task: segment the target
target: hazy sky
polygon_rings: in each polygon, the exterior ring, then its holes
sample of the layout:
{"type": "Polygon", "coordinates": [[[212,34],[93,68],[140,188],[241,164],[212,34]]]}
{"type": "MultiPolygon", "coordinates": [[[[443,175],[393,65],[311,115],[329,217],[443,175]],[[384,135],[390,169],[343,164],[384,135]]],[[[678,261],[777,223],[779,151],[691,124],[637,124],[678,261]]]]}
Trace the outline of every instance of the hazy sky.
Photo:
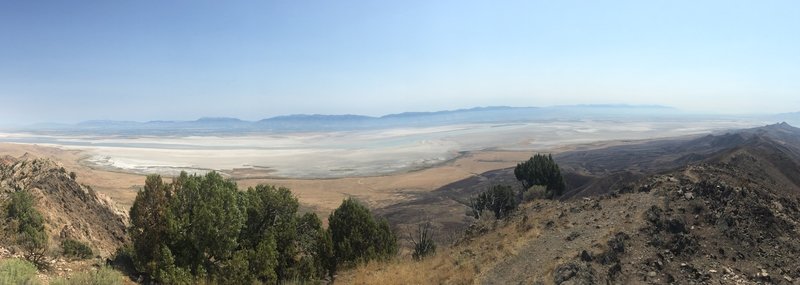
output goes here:
{"type": "Polygon", "coordinates": [[[290,113],[349,113],[373,115],[406,111],[436,110],[491,105],[534,106],[588,103],[663,104],[691,110],[737,113],[800,111],[800,1],[465,1],[424,0],[420,1],[100,1],[0,1],[0,125],[48,121],[71,122],[92,119],[142,120],[165,119],[193,119],[204,116],[227,116],[255,119],[290,113]]]}

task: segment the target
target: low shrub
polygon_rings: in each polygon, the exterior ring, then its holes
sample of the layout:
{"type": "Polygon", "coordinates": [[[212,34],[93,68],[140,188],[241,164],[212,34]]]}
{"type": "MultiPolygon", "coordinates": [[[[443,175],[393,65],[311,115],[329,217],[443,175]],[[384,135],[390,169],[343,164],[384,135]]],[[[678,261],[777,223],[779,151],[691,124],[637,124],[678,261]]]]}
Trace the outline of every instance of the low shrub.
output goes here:
{"type": "Polygon", "coordinates": [[[480,218],[481,214],[485,211],[489,211],[494,213],[496,219],[504,218],[517,208],[519,202],[514,190],[511,187],[503,185],[497,185],[480,194],[476,198],[471,201],[470,206],[473,210],[473,214],[476,218],[480,218]]]}
{"type": "Polygon", "coordinates": [[[72,239],[64,239],[61,244],[62,249],[65,256],[74,258],[83,259],[87,259],[92,257],[93,253],[92,249],[86,244],[82,242],[72,239]]]}
{"type": "Polygon", "coordinates": [[[107,267],[103,267],[95,271],[86,271],[73,274],[68,279],[62,278],[55,279],[50,282],[51,285],[122,285],[125,277],[119,272],[107,267]]]}
{"type": "Polygon", "coordinates": [[[411,242],[414,246],[414,251],[412,255],[415,260],[420,260],[427,256],[433,255],[436,251],[436,245],[433,239],[433,235],[432,224],[429,222],[418,225],[417,237],[415,238],[409,234],[409,238],[411,242]]]}
{"type": "Polygon", "coordinates": [[[19,259],[8,259],[0,262],[0,284],[11,284],[34,285],[42,284],[37,277],[37,271],[36,267],[33,263],[19,259]]]}
{"type": "Polygon", "coordinates": [[[529,188],[523,192],[522,199],[523,201],[528,202],[537,199],[544,199],[548,198],[549,194],[547,190],[546,186],[540,185],[534,185],[529,188]]]}

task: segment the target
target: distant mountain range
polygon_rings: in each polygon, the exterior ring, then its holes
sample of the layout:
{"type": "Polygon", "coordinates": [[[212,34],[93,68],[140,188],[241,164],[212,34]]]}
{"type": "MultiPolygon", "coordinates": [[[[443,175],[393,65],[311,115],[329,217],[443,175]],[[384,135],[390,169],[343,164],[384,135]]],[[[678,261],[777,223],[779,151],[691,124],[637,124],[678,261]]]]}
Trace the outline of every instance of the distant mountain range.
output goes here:
{"type": "Polygon", "coordinates": [[[789,123],[793,125],[794,126],[800,126],[800,112],[794,112],[790,113],[783,113],[772,116],[774,117],[774,121],[784,121],[789,123]]]}
{"type": "MultiPolygon", "coordinates": [[[[14,131],[114,134],[179,134],[277,132],[343,131],[404,127],[423,127],[458,124],[491,123],[516,123],[552,120],[589,120],[594,119],[615,120],[638,119],[648,118],[653,119],[692,119],[702,115],[689,113],[670,107],[655,105],[565,105],[548,107],[519,107],[497,106],[429,112],[407,112],[376,117],[350,114],[336,115],[308,114],[297,114],[273,117],[256,121],[247,121],[236,118],[220,117],[206,117],[191,121],[152,121],[144,122],[99,120],[87,121],[76,124],[39,124],[17,129],[14,131]]],[[[784,114],[784,120],[792,122],[791,118],[800,118],[799,114],[784,114]]]]}

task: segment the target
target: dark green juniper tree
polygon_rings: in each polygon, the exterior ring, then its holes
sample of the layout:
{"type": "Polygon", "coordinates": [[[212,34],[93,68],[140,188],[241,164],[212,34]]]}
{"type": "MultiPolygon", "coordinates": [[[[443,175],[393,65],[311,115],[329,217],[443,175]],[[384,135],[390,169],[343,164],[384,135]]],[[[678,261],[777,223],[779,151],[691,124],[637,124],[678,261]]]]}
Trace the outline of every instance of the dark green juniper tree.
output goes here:
{"type": "Polygon", "coordinates": [[[376,221],[366,207],[348,199],[330,217],[328,230],[323,229],[321,220],[314,213],[298,214],[299,203],[289,189],[260,185],[243,192],[237,190],[237,184],[212,171],[202,176],[183,173],[167,184],[158,176],[148,176],[144,187],[138,194],[131,211],[132,256],[137,269],[159,283],[170,284],[190,284],[208,282],[222,284],[250,284],[257,282],[272,284],[292,280],[306,282],[332,277],[339,264],[346,266],[374,259],[385,259],[397,254],[396,238],[385,220],[376,221]]]}
{"type": "Polygon", "coordinates": [[[17,243],[20,244],[25,251],[26,258],[35,264],[40,267],[46,267],[43,261],[47,248],[48,238],[45,230],[43,217],[34,207],[34,197],[29,191],[23,190],[18,190],[10,195],[10,203],[7,209],[7,215],[16,226],[17,236],[17,243]]]}
{"type": "Polygon", "coordinates": [[[333,252],[335,256],[335,264],[345,268],[350,267],[373,260],[383,260],[393,257],[398,252],[397,240],[387,221],[383,219],[376,221],[366,207],[352,198],[348,198],[329,216],[329,230],[333,245],[333,252]]]}
{"type": "Polygon", "coordinates": [[[516,179],[522,183],[523,191],[535,185],[541,185],[546,187],[547,194],[548,198],[554,198],[562,195],[566,187],[564,180],[561,174],[559,166],[556,164],[551,155],[536,154],[527,161],[520,163],[515,167],[514,172],[516,179]]]}

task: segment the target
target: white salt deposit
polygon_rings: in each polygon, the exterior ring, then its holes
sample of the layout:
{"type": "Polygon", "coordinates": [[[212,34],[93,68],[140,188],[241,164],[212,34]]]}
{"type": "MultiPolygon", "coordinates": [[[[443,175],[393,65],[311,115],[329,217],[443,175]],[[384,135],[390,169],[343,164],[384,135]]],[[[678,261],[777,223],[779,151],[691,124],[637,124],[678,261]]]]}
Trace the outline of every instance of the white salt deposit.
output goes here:
{"type": "Polygon", "coordinates": [[[182,170],[198,173],[214,170],[253,168],[272,171],[269,175],[296,178],[320,178],[379,175],[430,167],[456,157],[460,151],[471,151],[489,148],[515,150],[546,151],[565,145],[603,141],[644,139],[697,134],[720,130],[753,127],[763,123],[759,122],[728,120],[694,122],[680,121],[628,122],[606,121],[563,121],[507,124],[481,124],[418,128],[403,128],[383,130],[317,133],[244,135],[240,136],[140,136],[64,136],[15,133],[0,133],[0,141],[44,144],[85,151],[89,156],[84,162],[95,166],[139,173],[174,174],[182,170]]]}

